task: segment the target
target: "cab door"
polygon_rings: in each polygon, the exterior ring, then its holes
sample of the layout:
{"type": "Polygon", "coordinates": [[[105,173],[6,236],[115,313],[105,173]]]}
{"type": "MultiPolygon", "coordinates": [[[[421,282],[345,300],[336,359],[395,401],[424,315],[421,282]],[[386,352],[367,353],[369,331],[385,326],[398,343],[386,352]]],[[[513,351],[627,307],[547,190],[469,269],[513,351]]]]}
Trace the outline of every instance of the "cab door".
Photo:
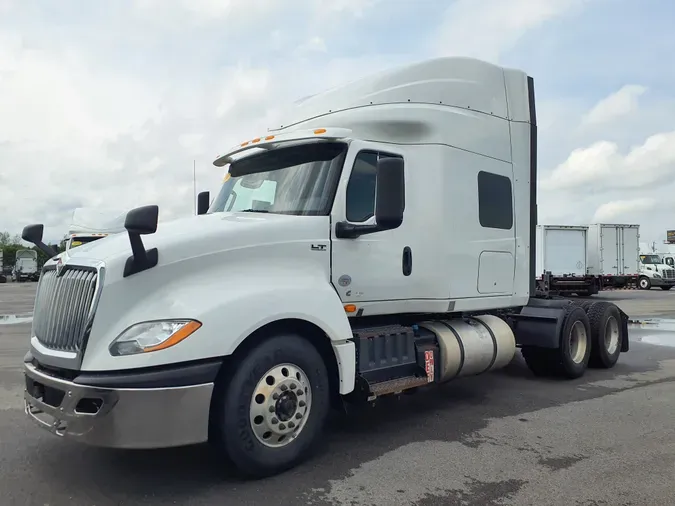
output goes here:
{"type": "MultiPolygon", "coordinates": [[[[406,231],[406,220],[396,229],[373,233],[350,239],[338,238],[335,233],[336,223],[343,221],[358,225],[375,224],[376,165],[379,159],[387,157],[405,157],[402,147],[357,141],[352,141],[334,203],[331,219],[331,252],[332,258],[331,281],[344,303],[379,302],[406,299],[410,296],[412,262],[411,247],[406,241],[411,237],[406,231]]],[[[406,181],[408,172],[406,167],[406,181]]]]}

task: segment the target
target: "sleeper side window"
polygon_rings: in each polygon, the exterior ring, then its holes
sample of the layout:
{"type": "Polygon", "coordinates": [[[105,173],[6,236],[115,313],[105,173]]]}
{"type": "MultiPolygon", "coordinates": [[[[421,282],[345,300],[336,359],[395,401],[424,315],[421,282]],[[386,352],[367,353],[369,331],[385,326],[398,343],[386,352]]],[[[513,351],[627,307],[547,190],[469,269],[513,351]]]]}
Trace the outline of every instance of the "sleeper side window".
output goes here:
{"type": "Polygon", "coordinates": [[[489,228],[509,230],[513,227],[513,205],[512,186],[511,181],[508,177],[484,171],[478,172],[478,200],[479,220],[481,227],[489,228]]]}
{"type": "Polygon", "coordinates": [[[375,207],[376,185],[376,170],[378,159],[393,157],[402,158],[398,155],[373,151],[360,151],[357,156],[354,163],[346,191],[346,217],[347,221],[355,223],[362,223],[374,216],[375,207]]]}

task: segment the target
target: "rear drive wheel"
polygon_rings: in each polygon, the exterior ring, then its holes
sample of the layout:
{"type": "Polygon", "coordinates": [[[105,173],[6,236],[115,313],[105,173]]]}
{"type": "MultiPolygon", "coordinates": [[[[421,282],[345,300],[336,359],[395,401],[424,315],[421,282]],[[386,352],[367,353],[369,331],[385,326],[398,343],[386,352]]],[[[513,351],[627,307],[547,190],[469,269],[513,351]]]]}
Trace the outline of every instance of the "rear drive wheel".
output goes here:
{"type": "Polygon", "coordinates": [[[618,308],[613,304],[606,302],[597,302],[588,309],[588,314],[591,330],[591,354],[589,362],[591,367],[604,368],[612,368],[618,360],[621,352],[622,338],[621,331],[621,317],[618,308]]]}
{"type": "Polygon", "coordinates": [[[638,281],[638,287],[643,290],[647,290],[651,289],[651,283],[650,279],[644,276],[641,276],[638,281]]]}
{"type": "Polygon", "coordinates": [[[671,289],[673,287],[671,286],[661,286],[661,289],[665,291],[667,291],[671,289]]]}
{"type": "Polygon", "coordinates": [[[575,379],[581,377],[587,369],[591,350],[591,335],[589,319],[583,308],[576,304],[571,303],[565,308],[559,349],[548,349],[528,346],[522,348],[522,354],[530,370],[537,376],[558,376],[570,379],[575,379]]]}
{"type": "Polygon", "coordinates": [[[222,397],[216,399],[213,424],[214,440],[218,449],[223,452],[240,472],[249,477],[264,477],[280,473],[298,464],[306,458],[320,438],[329,409],[329,385],[327,369],[321,356],[311,343],[297,335],[280,335],[265,341],[248,353],[236,367],[226,384],[219,384],[214,394],[222,397]]]}
{"type": "Polygon", "coordinates": [[[576,299],[578,300],[572,300],[571,303],[577,306],[582,307],[587,313],[589,307],[596,303],[596,301],[590,300],[580,300],[576,299]]]}

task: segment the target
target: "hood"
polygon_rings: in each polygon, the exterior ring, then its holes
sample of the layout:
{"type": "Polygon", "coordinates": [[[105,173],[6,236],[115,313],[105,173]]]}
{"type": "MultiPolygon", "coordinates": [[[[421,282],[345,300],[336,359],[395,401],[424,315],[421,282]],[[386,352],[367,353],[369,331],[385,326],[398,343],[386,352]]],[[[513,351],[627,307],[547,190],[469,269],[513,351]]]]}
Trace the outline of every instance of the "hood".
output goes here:
{"type": "MultiPolygon", "coordinates": [[[[265,244],[303,240],[319,240],[328,238],[327,216],[303,216],[255,213],[214,213],[209,215],[195,216],[159,223],[156,233],[141,236],[146,249],[157,248],[159,253],[159,265],[167,264],[202,255],[265,244]]],[[[78,260],[93,261],[103,261],[107,264],[125,261],[132,254],[128,234],[120,233],[91,242],[59,255],[65,262],[77,264],[78,260]]]]}

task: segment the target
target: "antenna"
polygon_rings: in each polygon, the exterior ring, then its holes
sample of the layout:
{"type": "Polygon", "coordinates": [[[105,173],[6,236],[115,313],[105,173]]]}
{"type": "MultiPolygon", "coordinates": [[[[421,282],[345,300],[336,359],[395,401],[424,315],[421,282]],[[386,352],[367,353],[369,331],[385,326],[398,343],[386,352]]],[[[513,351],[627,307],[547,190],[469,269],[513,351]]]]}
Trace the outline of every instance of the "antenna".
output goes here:
{"type": "Polygon", "coordinates": [[[197,205],[196,198],[197,194],[196,185],[196,160],[193,160],[193,203],[194,213],[196,216],[197,212],[197,205]]]}

